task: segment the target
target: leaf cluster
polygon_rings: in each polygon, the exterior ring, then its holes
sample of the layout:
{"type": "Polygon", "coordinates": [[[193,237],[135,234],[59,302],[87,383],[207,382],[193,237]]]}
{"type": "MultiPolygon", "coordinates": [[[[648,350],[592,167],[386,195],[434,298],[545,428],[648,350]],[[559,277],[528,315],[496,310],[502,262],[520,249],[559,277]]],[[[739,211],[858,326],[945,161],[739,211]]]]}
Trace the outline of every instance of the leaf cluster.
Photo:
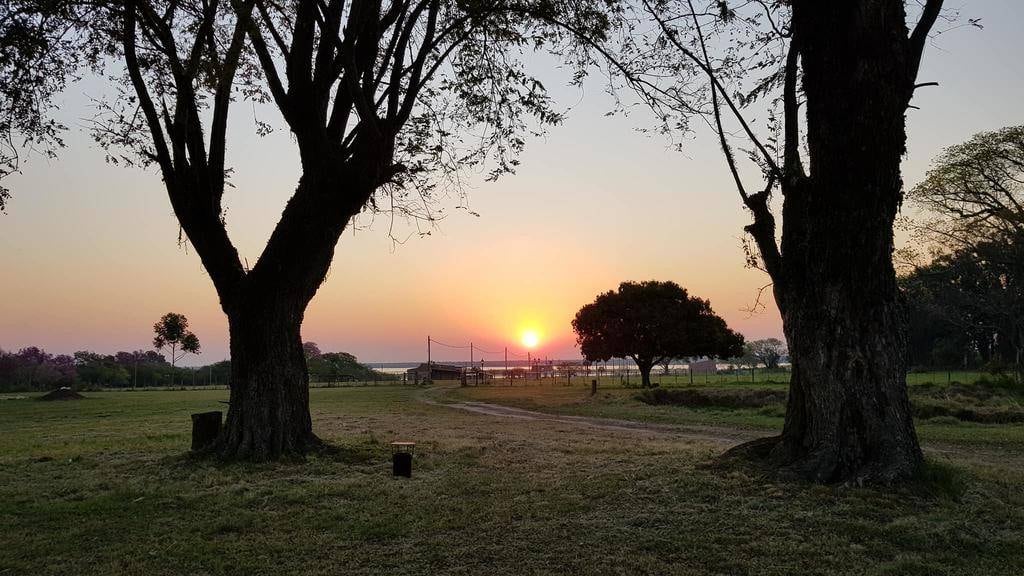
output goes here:
{"type": "Polygon", "coordinates": [[[731,358],[742,354],[743,336],[729,329],[724,320],[714,313],[709,301],[689,295],[686,290],[672,281],[622,282],[617,291],[607,291],[579,310],[572,322],[582,354],[588,361],[604,361],[617,357],[631,357],[639,363],[656,364],[668,358],[703,357],[731,358]]]}

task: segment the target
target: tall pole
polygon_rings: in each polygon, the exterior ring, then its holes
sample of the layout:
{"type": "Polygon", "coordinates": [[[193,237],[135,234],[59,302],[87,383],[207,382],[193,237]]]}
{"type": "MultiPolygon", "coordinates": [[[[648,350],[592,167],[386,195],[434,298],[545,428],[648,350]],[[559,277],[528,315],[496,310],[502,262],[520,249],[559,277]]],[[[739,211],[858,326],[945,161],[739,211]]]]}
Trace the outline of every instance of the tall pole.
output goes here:
{"type": "Polygon", "coordinates": [[[511,385],[511,382],[508,365],[508,356],[507,345],[504,349],[504,369],[506,378],[511,385]]]}
{"type": "Polygon", "coordinates": [[[429,335],[427,337],[427,343],[428,369],[430,368],[431,362],[431,339],[429,335]]]}

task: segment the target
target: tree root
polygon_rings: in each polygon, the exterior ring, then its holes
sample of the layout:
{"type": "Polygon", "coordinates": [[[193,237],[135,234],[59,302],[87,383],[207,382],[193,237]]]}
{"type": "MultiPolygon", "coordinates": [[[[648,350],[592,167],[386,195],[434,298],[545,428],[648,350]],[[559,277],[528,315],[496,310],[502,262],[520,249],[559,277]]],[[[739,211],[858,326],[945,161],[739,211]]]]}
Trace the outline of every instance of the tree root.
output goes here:
{"type": "Polygon", "coordinates": [[[915,481],[920,471],[913,468],[883,461],[868,462],[853,466],[843,460],[838,450],[824,449],[813,451],[796,451],[784,441],[780,435],[753,440],[731,448],[717,458],[715,464],[722,467],[739,464],[750,465],[778,480],[787,481],[800,481],[818,484],[854,486],[897,486],[915,481]]]}

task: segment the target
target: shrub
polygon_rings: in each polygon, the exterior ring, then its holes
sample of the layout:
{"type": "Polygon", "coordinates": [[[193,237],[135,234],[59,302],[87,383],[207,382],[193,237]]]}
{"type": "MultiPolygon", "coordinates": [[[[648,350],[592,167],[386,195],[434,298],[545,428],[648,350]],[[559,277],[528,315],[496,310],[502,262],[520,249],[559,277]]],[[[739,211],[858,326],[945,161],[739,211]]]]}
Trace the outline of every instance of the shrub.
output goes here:
{"type": "Polygon", "coordinates": [[[734,390],[650,389],[639,393],[636,397],[639,401],[653,405],[674,405],[692,407],[748,408],[760,408],[774,404],[780,404],[785,401],[786,392],[777,390],[734,390]]]}

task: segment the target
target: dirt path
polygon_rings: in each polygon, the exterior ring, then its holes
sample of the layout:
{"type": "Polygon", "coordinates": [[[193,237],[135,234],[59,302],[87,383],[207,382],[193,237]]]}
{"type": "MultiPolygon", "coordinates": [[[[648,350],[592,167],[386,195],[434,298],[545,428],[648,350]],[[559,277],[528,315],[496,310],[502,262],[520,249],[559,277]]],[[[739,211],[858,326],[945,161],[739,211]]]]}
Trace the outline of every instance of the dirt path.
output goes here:
{"type": "MultiPolygon", "coordinates": [[[[718,426],[684,425],[673,425],[607,418],[554,414],[489,403],[469,401],[446,403],[437,401],[434,397],[446,393],[447,388],[433,388],[424,391],[419,397],[420,402],[496,417],[513,418],[531,421],[573,425],[613,431],[664,435],[682,439],[718,444],[726,449],[744,442],[768,435],[772,432],[718,426]]],[[[1015,452],[986,449],[948,444],[925,443],[922,447],[929,454],[957,461],[964,464],[980,464],[1001,468],[1024,468],[1024,455],[1015,452]]]]}

